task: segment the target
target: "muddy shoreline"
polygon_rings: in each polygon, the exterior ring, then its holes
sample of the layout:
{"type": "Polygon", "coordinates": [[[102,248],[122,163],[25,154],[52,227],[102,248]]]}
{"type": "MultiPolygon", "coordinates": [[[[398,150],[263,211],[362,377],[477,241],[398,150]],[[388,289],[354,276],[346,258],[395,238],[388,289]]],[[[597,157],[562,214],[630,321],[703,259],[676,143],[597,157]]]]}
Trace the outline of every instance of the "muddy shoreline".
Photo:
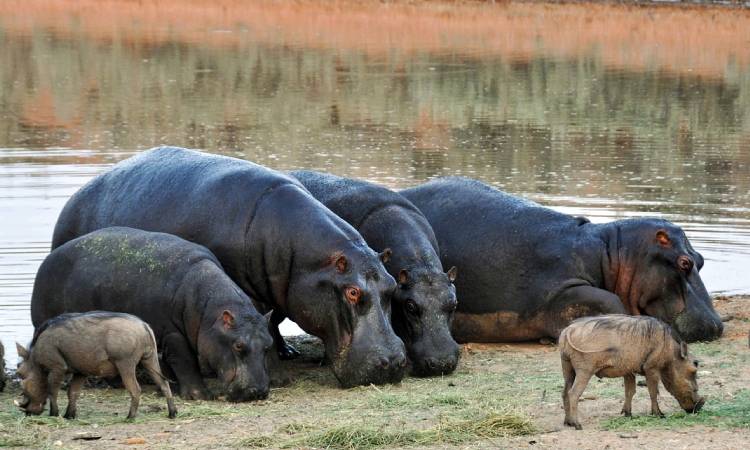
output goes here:
{"type": "Polygon", "coordinates": [[[660,449],[677,444],[705,448],[740,448],[750,437],[750,353],[747,342],[750,325],[750,296],[715,297],[715,306],[725,321],[725,335],[717,342],[692,344],[691,350],[702,361],[699,376],[700,391],[709,397],[705,410],[696,416],[685,416],[675,401],[662,390],[660,403],[668,418],[656,420],[648,416],[648,395],[644,387],[638,387],[634,402],[634,419],[628,420],[619,416],[623,393],[620,380],[594,380],[585,393],[581,409],[583,432],[563,428],[560,395],[563,386],[556,346],[537,344],[465,344],[457,373],[443,378],[408,378],[398,385],[360,387],[346,390],[339,389],[329,369],[320,365],[323,350],[316,339],[303,336],[295,341],[303,354],[299,360],[284,363],[294,379],[288,386],[273,389],[268,401],[234,404],[220,401],[184,402],[178,399],[179,416],[174,422],[167,419],[162,400],[151,386],[146,386],[139,417],[132,423],[126,422],[127,392],[119,389],[85,389],[79,403],[79,419],[72,421],[44,416],[25,418],[12,406],[12,398],[19,393],[15,382],[0,397],[0,446],[74,448],[121,448],[125,444],[140,444],[142,448],[235,447],[312,448],[323,444],[346,449],[343,443],[376,449],[383,438],[405,436],[431,436],[432,441],[409,441],[408,448],[483,448],[491,446],[522,448],[628,448],[635,446],[660,449]],[[533,426],[533,431],[509,431],[504,437],[436,435],[428,434],[455,424],[482,420],[490,413],[520,418],[533,426]],[[341,434],[343,441],[320,441],[331,436],[332,431],[341,434]]]}

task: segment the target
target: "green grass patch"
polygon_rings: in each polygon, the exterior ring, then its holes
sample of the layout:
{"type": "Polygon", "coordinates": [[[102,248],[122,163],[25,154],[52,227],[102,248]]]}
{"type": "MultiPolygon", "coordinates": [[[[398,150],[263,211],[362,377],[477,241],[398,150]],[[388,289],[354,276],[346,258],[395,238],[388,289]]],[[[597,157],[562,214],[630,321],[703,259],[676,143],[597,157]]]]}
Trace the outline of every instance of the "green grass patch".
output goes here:
{"type": "Polygon", "coordinates": [[[750,427],[750,390],[746,389],[740,391],[730,399],[708,399],[703,409],[698,414],[690,414],[683,412],[672,414],[664,418],[660,418],[649,415],[635,416],[631,418],[623,417],[618,417],[605,420],[602,424],[602,428],[609,430],[635,430],[647,428],[665,428],[686,427],[698,425],[721,428],[727,428],[750,427]]]}

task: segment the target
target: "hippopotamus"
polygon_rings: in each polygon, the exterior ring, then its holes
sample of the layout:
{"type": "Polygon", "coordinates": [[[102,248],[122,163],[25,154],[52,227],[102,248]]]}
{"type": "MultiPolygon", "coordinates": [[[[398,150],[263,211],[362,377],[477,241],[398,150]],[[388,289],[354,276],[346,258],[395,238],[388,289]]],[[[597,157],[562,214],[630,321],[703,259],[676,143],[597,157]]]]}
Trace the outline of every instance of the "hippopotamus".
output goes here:
{"type": "Polygon", "coordinates": [[[625,219],[596,225],[584,218],[567,215],[503,192],[476,180],[458,177],[447,177],[401,191],[428,219],[436,235],[443,265],[457,265],[462,270],[456,286],[459,303],[452,330],[457,341],[506,342],[558,337],[561,330],[577,317],[613,313],[651,316],[666,321],[685,341],[712,340],[721,336],[723,327],[699,274],[705,260],[692,246],[681,228],[665,220],[654,218],[625,219]]]}
{"type": "Polygon", "coordinates": [[[295,171],[290,174],[298,179],[314,197],[360,232],[368,245],[376,251],[392,250],[392,257],[384,264],[386,269],[397,281],[399,286],[392,298],[392,323],[397,335],[404,341],[415,374],[423,376],[447,374],[455,370],[459,357],[459,347],[450,334],[450,322],[457,304],[455,289],[452,283],[456,275],[455,266],[445,272],[439,258],[435,236],[427,220],[413,204],[400,195],[384,187],[363,181],[310,171],[295,171]]]}
{"type": "Polygon", "coordinates": [[[187,399],[206,399],[213,396],[203,383],[202,374],[215,374],[222,381],[229,401],[240,401],[266,398],[269,391],[269,377],[266,359],[273,342],[268,327],[268,320],[259,313],[249,298],[226,274],[217,258],[206,248],[172,235],[123,227],[113,227],[97,230],[67,242],[53,250],[42,263],[36,277],[31,302],[31,321],[37,329],[48,320],[63,313],[102,310],[131,314],[141,318],[153,328],[165,365],[177,379],[180,395],[187,399]]]}
{"type": "Polygon", "coordinates": [[[322,339],[335,376],[343,386],[399,381],[404,375],[407,363],[404,344],[395,334],[389,321],[391,303],[387,300],[398,285],[381,264],[387,253],[378,254],[369,248],[359,233],[318,201],[295,179],[282,173],[243,160],[173,147],[161,147],[140,154],[116,164],[111,170],[93,179],[76,193],[63,208],[54,231],[52,248],[96,229],[112,226],[125,226],[170,233],[205,246],[214,253],[231,279],[265,312],[273,310],[271,332],[281,356],[293,354],[276,327],[285,317],[289,317],[305,331],[322,339]]]}
{"type": "Polygon", "coordinates": [[[0,342],[0,393],[4,390],[6,383],[5,363],[4,358],[4,347],[1,341],[0,342]]]}

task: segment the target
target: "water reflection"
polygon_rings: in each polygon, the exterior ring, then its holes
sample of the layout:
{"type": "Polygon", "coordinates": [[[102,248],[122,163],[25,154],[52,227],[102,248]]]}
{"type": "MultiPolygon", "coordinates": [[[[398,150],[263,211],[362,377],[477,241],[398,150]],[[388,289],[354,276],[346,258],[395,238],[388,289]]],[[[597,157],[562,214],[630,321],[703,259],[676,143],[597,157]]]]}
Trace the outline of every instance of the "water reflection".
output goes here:
{"type": "MultiPolygon", "coordinates": [[[[524,52],[508,50],[491,35],[484,50],[477,39],[490,33],[489,21],[483,35],[462,27],[460,8],[448,19],[431,18],[433,25],[447,22],[443,45],[418,38],[380,42],[336,39],[292,29],[293,20],[267,7],[269,25],[252,27],[247,17],[202,41],[181,29],[171,34],[140,16],[144,28],[101,27],[82,11],[65,9],[61,17],[81,19],[51,21],[32,7],[29,20],[0,14],[0,283],[0,336],[6,344],[30,339],[28,303],[36,268],[47,252],[54,222],[65,200],[88,179],[137,150],[161,144],[183,145],[252,160],[279,169],[312,168],[403,187],[442,175],[469,175],[565,211],[603,221],[642,215],[660,215],[685,226],[696,247],[707,257],[704,279],[711,292],[750,292],[750,281],[740,271],[750,259],[750,56],[719,49],[713,37],[669,54],[651,49],[654,61],[648,64],[592,31],[582,39],[602,45],[583,45],[568,33],[535,47],[523,43],[524,52]]],[[[71,5],[61,0],[30,4],[71,5]]],[[[122,2],[102,1],[104,9],[122,2]]]]}

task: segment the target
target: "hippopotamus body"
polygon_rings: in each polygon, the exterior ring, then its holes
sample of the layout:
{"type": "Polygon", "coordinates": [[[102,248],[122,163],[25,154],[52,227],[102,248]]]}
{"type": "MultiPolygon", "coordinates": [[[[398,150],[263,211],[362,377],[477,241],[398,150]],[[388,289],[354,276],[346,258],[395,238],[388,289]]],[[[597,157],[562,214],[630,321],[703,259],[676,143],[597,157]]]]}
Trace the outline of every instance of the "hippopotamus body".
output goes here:
{"type": "Polygon", "coordinates": [[[450,335],[450,323],[457,303],[453,282],[456,274],[455,267],[445,273],[439,258],[434,234],[427,220],[410,201],[387,188],[370,183],[311,171],[295,171],[290,174],[298,179],[314,197],[358,230],[370,247],[377,251],[392,250],[392,256],[384,265],[390,274],[398,281],[399,287],[392,296],[393,326],[397,334],[404,342],[415,373],[419,375],[437,375],[451,373],[455,368],[459,358],[459,347],[450,335]]]}
{"type": "Polygon", "coordinates": [[[229,399],[235,401],[265,398],[269,391],[269,377],[266,364],[266,357],[272,342],[267,319],[260,315],[250,300],[224,272],[217,258],[206,248],[169,234],[149,232],[123,227],[114,227],[98,230],[67,242],[53,250],[41,265],[36,277],[31,303],[32,322],[37,329],[48,320],[63,313],[102,310],[131,314],[141,318],[152,327],[165,364],[174,374],[179,384],[181,396],[191,399],[205,399],[211,396],[202,379],[202,374],[215,374],[223,381],[229,399]]]}
{"type": "Polygon", "coordinates": [[[424,213],[435,231],[443,265],[456,265],[462,270],[456,282],[457,294],[460,300],[453,326],[454,337],[460,341],[505,342],[557,337],[562,329],[577,317],[611,313],[654,316],[667,322],[687,341],[712,340],[721,336],[723,326],[699,275],[704,259],[693,248],[681,228],[665,220],[651,218],[620,220],[604,224],[593,224],[584,218],[570,216],[503,192],[475,180],[449,176],[400,192],[424,213]]]}
{"type": "MultiPolygon", "coordinates": [[[[161,147],[121,162],[80,189],[64,207],[54,231],[53,248],[90,231],[109,226],[126,226],[170,233],[205,246],[214,253],[230,277],[255,301],[266,310],[273,309],[274,326],[288,316],[309,333],[322,338],[335,375],[343,386],[399,381],[407,366],[404,346],[389,324],[390,302],[385,301],[396,287],[395,280],[386,272],[378,255],[368,247],[358,232],[312,197],[299,182],[288,176],[249,162],[177,148],[161,147]]],[[[272,330],[278,351],[285,353],[286,345],[275,326],[272,330]]]]}

